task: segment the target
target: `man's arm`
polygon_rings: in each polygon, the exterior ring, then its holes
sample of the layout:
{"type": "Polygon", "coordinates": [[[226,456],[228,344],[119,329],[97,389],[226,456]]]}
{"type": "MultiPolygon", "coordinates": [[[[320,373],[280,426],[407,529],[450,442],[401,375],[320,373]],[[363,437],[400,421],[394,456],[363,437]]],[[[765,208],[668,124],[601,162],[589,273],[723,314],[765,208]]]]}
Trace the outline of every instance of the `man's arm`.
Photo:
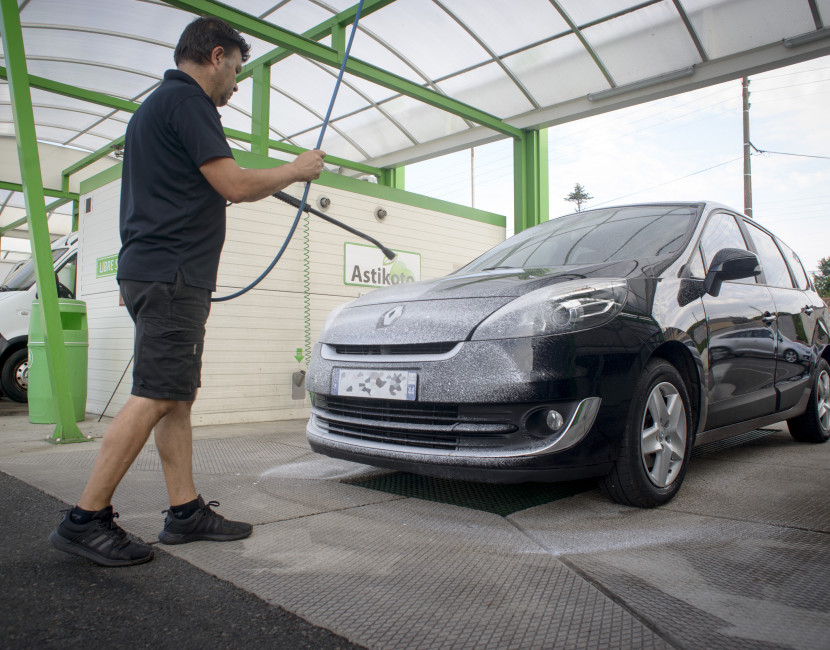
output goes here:
{"type": "Polygon", "coordinates": [[[201,165],[200,170],[212,187],[228,201],[235,203],[256,201],[269,196],[296,182],[312,181],[318,178],[322,170],[325,153],[319,150],[313,150],[302,153],[291,163],[268,169],[250,169],[240,167],[233,158],[223,157],[213,158],[201,165]]]}

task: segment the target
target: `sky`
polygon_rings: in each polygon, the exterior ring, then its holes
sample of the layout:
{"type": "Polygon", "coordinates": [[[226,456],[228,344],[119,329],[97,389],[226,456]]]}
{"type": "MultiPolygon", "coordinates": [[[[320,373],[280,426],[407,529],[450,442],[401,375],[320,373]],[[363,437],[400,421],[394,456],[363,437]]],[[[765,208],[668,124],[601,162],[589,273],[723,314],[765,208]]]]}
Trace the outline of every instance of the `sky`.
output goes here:
{"type": "MultiPolygon", "coordinates": [[[[619,204],[656,201],[713,200],[743,212],[743,152],[741,80],[733,81],[548,129],[551,218],[575,211],[573,204],[563,200],[579,182],[593,198],[582,209],[619,204]]],[[[753,217],[797,252],[808,271],[815,271],[821,258],[830,256],[830,84],[830,56],[750,77],[750,142],[762,152],[751,156],[753,217]]],[[[513,211],[512,168],[512,143],[505,140],[453,154],[406,167],[406,190],[506,215],[511,232],[513,211]],[[475,183],[471,187],[471,156],[475,183]]]]}

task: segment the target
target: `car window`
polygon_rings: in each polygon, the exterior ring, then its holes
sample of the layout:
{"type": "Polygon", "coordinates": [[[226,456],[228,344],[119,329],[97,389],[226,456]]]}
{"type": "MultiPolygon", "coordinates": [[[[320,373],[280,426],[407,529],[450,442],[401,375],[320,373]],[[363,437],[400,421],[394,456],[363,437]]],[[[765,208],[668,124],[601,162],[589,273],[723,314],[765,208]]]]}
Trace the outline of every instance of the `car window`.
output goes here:
{"type": "Polygon", "coordinates": [[[810,285],[809,280],[800,259],[791,248],[779,240],[776,240],[785,258],[789,264],[791,270],[797,287],[801,289],[808,289],[810,285]]]}
{"type": "MultiPolygon", "coordinates": [[[[0,290],[5,291],[24,291],[29,289],[35,282],[35,272],[33,260],[29,260],[6,279],[0,290]]],[[[65,248],[58,248],[52,250],[52,256],[53,264],[69,249],[65,248]]]]}
{"type": "Polygon", "coordinates": [[[687,241],[698,210],[696,206],[650,205],[594,210],[554,219],[512,237],[458,271],[465,273],[500,267],[531,268],[587,264],[658,257],[678,252],[687,241]]]}
{"type": "MultiPolygon", "coordinates": [[[[725,213],[717,213],[711,216],[704,230],[700,243],[700,247],[704,260],[704,264],[707,269],[714,255],[720,250],[726,248],[734,248],[748,250],[745,240],[737,223],[732,215],[725,213]]],[[[736,280],[736,282],[753,284],[757,281],[753,277],[736,280]]]]}
{"type": "Polygon", "coordinates": [[[58,296],[64,298],[75,298],[76,285],[77,255],[73,255],[56,273],[58,285],[58,296]]]}
{"type": "Polygon", "coordinates": [[[787,265],[772,236],[762,230],[753,223],[745,222],[755,246],[763,268],[767,285],[786,288],[793,288],[792,280],[787,265]]]}
{"type": "Polygon", "coordinates": [[[705,269],[699,247],[695,249],[695,250],[693,255],[689,261],[689,271],[694,278],[703,278],[705,275],[705,269]]]}

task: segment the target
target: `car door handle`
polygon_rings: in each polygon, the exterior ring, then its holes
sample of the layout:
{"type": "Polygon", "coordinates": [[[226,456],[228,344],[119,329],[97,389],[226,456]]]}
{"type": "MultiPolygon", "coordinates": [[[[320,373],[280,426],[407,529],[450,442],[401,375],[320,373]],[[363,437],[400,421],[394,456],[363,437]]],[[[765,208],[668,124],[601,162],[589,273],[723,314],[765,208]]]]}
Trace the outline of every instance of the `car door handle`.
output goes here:
{"type": "Polygon", "coordinates": [[[763,315],[761,320],[766,324],[769,325],[776,321],[776,316],[772,314],[769,312],[765,312],[763,315]]]}
{"type": "Polygon", "coordinates": [[[809,306],[805,306],[802,310],[806,315],[810,315],[813,313],[814,309],[811,306],[807,305],[809,306]]]}

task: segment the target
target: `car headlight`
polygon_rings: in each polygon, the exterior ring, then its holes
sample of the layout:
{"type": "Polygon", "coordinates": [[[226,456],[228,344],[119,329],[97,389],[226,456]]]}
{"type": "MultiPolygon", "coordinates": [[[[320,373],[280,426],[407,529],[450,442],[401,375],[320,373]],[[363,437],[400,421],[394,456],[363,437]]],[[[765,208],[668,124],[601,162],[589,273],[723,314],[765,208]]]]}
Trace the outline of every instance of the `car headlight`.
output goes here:
{"type": "Polygon", "coordinates": [[[489,316],[475,331],[472,338],[476,340],[515,338],[561,334],[598,327],[610,321],[621,311],[628,293],[627,281],[623,279],[585,279],[567,281],[530,292],[512,301],[489,316]]]}

